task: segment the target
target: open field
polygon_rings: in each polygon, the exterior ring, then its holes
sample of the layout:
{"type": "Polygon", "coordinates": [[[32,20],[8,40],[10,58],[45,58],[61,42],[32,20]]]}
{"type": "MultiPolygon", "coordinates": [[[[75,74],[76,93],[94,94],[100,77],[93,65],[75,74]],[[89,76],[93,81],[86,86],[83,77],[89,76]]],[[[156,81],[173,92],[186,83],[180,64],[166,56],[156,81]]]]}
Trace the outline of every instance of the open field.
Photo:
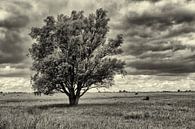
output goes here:
{"type": "Polygon", "coordinates": [[[58,94],[51,96],[35,96],[32,94],[10,94],[0,95],[0,129],[195,129],[195,93],[185,92],[180,92],[178,93],[139,93],[137,96],[133,93],[89,93],[82,97],[79,105],[75,107],[70,107],[66,104],[68,103],[66,96],[62,94],[58,94]],[[143,100],[144,96],[149,96],[151,100],[143,100]]]}

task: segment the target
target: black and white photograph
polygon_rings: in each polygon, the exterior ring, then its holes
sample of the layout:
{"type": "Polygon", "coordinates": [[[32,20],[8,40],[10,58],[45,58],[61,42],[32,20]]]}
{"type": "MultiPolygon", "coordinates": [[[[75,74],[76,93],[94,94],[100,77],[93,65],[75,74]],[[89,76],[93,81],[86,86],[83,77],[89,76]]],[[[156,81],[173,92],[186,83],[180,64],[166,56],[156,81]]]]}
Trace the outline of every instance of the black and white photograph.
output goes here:
{"type": "Polygon", "coordinates": [[[0,0],[0,129],[195,129],[195,0],[0,0]]]}

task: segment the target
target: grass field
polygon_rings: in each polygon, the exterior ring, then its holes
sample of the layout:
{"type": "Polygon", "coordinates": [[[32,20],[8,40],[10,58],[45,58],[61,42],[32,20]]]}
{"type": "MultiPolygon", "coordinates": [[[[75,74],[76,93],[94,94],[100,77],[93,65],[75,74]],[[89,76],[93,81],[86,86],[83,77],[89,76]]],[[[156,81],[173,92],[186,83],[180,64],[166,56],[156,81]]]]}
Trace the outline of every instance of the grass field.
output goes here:
{"type": "Polygon", "coordinates": [[[177,93],[140,93],[136,95],[133,93],[88,93],[80,99],[80,104],[75,107],[70,107],[66,104],[68,103],[66,96],[62,94],[56,94],[52,96],[35,96],[32,94],[10,94],[0,95],[0,129],[195,129],[195,93],[185,92],[179,92],[177,93]],[[144,96],[149,96],[151,100],[143,100],[144,96]]]}

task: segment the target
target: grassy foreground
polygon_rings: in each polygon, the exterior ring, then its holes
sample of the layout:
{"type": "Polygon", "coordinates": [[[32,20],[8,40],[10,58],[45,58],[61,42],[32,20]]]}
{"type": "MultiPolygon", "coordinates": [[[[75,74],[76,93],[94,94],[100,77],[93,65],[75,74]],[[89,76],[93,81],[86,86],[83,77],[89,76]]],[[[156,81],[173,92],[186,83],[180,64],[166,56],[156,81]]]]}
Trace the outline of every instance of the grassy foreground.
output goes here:
{"type": "Polygon", "coordinates": [[[80,101],[79,105],[75,107],[69,107],[67,104],[67,98],[62,94],[58,94],[51,96],[35,96],[32,94],[0,94],[0,129],[195,129],[195,93],[183,93],[139,93],[138,95],[134,95],[134,93],[89,93],[84,96],[80,101]],[[149,96],[151,100],[143,100],[144,96],[149,96]]]}

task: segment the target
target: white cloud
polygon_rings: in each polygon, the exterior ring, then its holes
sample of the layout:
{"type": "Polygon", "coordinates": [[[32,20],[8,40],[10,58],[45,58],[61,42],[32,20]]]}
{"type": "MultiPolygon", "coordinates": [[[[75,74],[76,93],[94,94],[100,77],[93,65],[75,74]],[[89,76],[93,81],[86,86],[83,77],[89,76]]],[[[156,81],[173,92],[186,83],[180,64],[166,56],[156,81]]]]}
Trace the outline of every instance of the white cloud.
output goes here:
{"type": "Polygon", "coordinates": [[[116,91],[120,90],[135,91],[176,91],[179,89],[184,91],[185,90],[195,90],[195,84],[194,75],[195,73],[192,74],[186,77],[168,76],[164,76],[146,75],[127,75],[123,77],[124,76],[119,75],[115,76],[115,85],[110,89],[116,91]]]}
{"type": "Polygon", "coordinates": [[[17,77],[22,76],[30,76],[30,69],[28,68],[20,68],[12,67],[9,65],[5,65],[4,67],[0,67],[0,78],[1,76],[5,76],[10,77],[8,76],[12,77],[16,77],[19,76],[17,77]]]}
{"type": "Polygon", "coordinates": [[[29,78],[15,77],[0,77],[0,91],[7,92],[32,92],[33,90],[31,89],[30,82],[29,78]]]}
{"type": "MultiPolygon", "coordinates": [[[[115,84],[111,87],[108,89],[101,89],[101,91],[116,91],[116,92],[120,90],[135,91],[176,91],[179,89],[184,91],[187,90],[195,90],[195,83],[194,76],[195,78],[195,73],[193,73],[186,77],[165,76],[143,75],[125,75],[127,76],[116,75],[114,80],[115,84]]],[[[19,77],[11,77],[13,78],[7,77],[1,77],[0,80],[0,91],[7,92],[31,92],[33,91],[31,87],[30,80],[29,78],[19,77]]],[[[95,90],[90,90],[93,91],[97,91],[95,90]]]]}
{"type": "Polygon", "coordinates": [[[6,19],[9,15],[9,13],[7,11],[3,10],[0,9],[0,21],[6,19]]]}

